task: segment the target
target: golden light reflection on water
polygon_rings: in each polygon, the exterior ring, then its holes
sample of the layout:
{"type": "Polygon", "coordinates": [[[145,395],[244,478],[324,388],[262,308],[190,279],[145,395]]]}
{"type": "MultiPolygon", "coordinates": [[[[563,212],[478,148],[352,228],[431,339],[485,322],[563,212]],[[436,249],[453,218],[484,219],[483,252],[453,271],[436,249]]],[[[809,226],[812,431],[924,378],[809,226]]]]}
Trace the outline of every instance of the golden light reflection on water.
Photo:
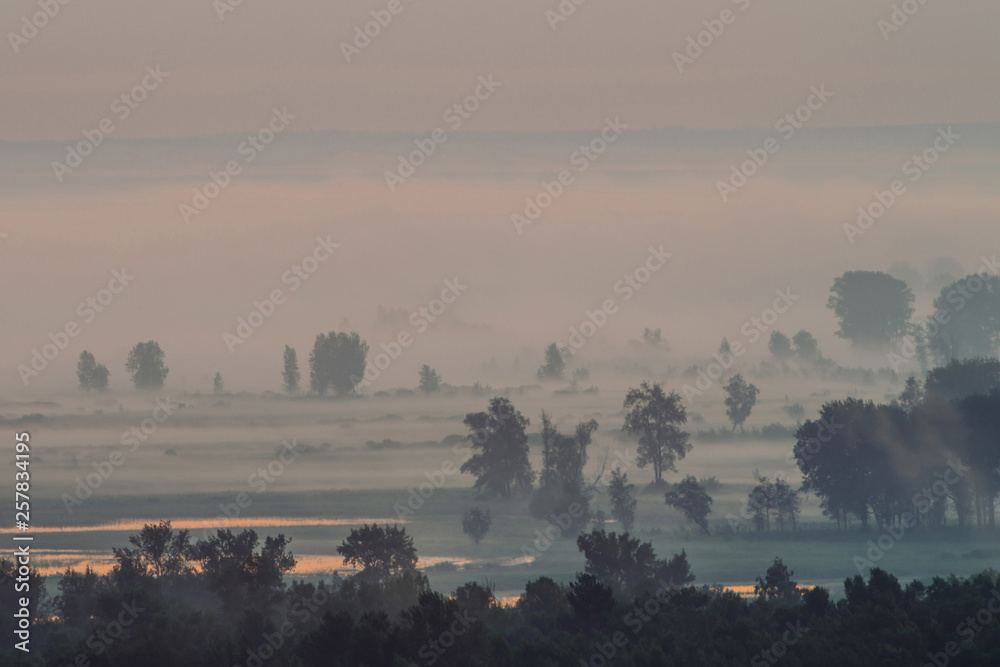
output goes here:
{"type": "MultiPolygon", "coordinates": [[[[82,572],[88,567],[100,575],[111,573],[115,563],[111,555],[104,552],[65,550],[40,550],[35,552],[35,561],[41,576],[58,576],[70,569],[82,572]]],[[[333,555],[312,554],[296,555],[296,565],[291,575],[331,578],[335,572],[345,576],[355,573],[356,569],[344,566],[342,557],[333,555]]],[[[487,561],[436,556],[418,558],[417,569],[433,568],[447,563],[459,568],[474,566],[487,561]]],[[[755,596],[755,586],[751,584],[741,585],[723,585],[724,590],[733,592],[744,598],[751,598],[755,596]]],[[[498,603],[505,607],[514,607],[521,596],[519,595],[498,595],[498,603]]]]}
{"type": "MultiPolygon", "coordinates": [[[[68,550],[38,550],[33,552],[36,566],[43,576],[62,575],[68,568],[81,572],[89,568],[102,575],[111,572],[115,564],[112,554],[104,552],[68,550]]],[[[308,554],[301,555],[295,554],[296,565],[291,574],[301,576],[332,575],[334,570],[346,576],[355,572],[354,568],[344,566],[342,557],[334,555],[308,554]]],[[[418,569],[432,568],[448,562],[460,569],[478,562],[467,559],[443,557],[420,557],[417,564],[418,569]]]]}

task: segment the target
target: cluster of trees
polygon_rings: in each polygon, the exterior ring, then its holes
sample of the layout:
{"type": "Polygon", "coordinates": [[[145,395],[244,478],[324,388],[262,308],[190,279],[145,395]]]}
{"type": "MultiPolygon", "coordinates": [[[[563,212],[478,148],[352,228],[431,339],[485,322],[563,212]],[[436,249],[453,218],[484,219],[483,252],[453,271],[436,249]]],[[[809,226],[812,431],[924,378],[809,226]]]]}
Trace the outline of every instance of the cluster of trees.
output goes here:
{"type": "Polygon", "coordinates": [[[611,474],[608,492],[611,505],[611,513],[614,519],[618,521],[625,533],[629,533],[634,525],[637,502],[634,484],[629,483],[627,473],[623,473],[618,466],[611,474]]]}
{"type": "Polygon", "coordinates": [[[751,413],[759,394],[759,389],[754,385],[745,381],[740,373],[732,376],[724,388],[726,395],[724,402],[726,409],[726,414],[733,426],[734,431],[738,426],[742,432],[745,421],[751,413]]]}
{"type": "MultiPolygon", "coordinates": [[[[162,386],[170,370],[164,364],[165,355],[157,341],[138,342],[130,351],[125,365],[131,381],[136,389],[155,389],[162,386]]],[[[86,391],[94,390],[107,391],[110,373],[105,364],[99,364],[92,353],[84,349],[80,355],[77,367],[77,376],[80,388],[86,391]]]]}
{"type": "Polygon", "coordinates": [[[622,429],[625,433],[638,438],[637,463],[639,467],[652,466],[654,475],[653,485],[661,487],[665,485],[663,476],[667,471],[676,472],[676,461],[683,458],[691,449],[690,434],[680,428],[687,422],[687,414],[680,395],[676,392],[665,393],[661,385],[643,382],[640,387],[631,389],[627,392],[623,407],[627,411],[622,429]]]}
{"type": "Polygon", "coordinates": [[[536,374],[539,379],[551,379],[549,380],[563,379],[566,364],[561,351],[556,343],[551,343],[545,350],[545,360],[544,365],[540,366],[536,374]]]}
{"type": "Polygon", "coordinates": [[[792,487],[785,479],[777,478],[773,481],[755,471],[755,478],[757,482],[748,495],[747,507],[751,512],[755,527],[758,532],[770,532],[773,518],[775,526],[780,532],[790,526],[793,532],[796,528],[798,516],[801,510],[801,498],[798,490],[792,487]]]}
{"type": "MultiPolygon", "coordinates": [[[[309,356],[309,390],[320,397],[332,390],[339,394],[351,392],[364,375],[369,346],[357,333],[331,332],[317,336],[309,356]]],[[[165,353],[157,341],[139,342],[130,350],[126,364],[130,380],[137,389],[157,389],[163,386],[169,371],[165,363],[165,353]]],[[[84,350],[79,357],[77,375],[80,389],[107,391],[110,373],[106,365],[97,362],[93,354],[84,350]]],[[[300,392],[302,379],[296,350],[286,344],[283,355],[282,387],[291,396],[300,392]]],[[[427,394],[440,390],[441,378],[436,370],[424,364],[419,373],[419,389],[427,394]]],[[[217,396],[224,392],[224,383],[221,373],[216,373],[213,379],[213,391],[217,396]]]]}
{"type": "MultiPolygon", "coordinates": [[[[747,599],[718,587],[695,586],[685,552],[661,560],[649,542],[598,530],[577,538],[585,568],[566,586],[543,576],[527,582],[515,605],[500,605],[491,582],[466,583],[447,596],[431,590],[426,576],[417,570],[412,539],[403,528],[371,526],[353,530],[338,551],[358,573],[314,584],[285,580],[296,562],[284,537],[259,539],[253,531],[234,534],[224,531],[193,545],[188,534],[163,523],[147,526],[114,554],[116,565],[109,575],[68,570],[57,583],[58,593],[50,598],[36,571],[31,574],[35,620],[30,657],[12,649],[14,620],[9,614],[0,619],[0,663],[61,667],[65,665],[204,667],[235,664],[280,667],[337,667],[433,664],[442,667],[548,667],[609,664],[730,666],[735,664],[828,667],[912,664],[947,664],[960,653],[960,664],[977,667],[997,664],[1000,654],[1000,624],[990,621],[1000,576],[991,571],[967,578],[936,578],[928,585],[915,581],[905,586],[880,568],[844,581],[844,598],[834,604],[826,588],[800,588],[788,567],[778,558],[756,582],[755,594],[747,599]]],[[[16,564],[0,559],[0,598],[4,609],[16,608],[16,564]]]]}
{"type": "Polygon", "coordinates": [[[983,273],[972,274],[944,286],[933,302],[934,312],[923,323],[911,321],[914,311],[914,295],[905,282],[882,272],[872,271],[851,271],[835,279],[827,305],[840,321],[837,335],[862,348],[883,350],[899,346],[905,337],[913,335],[922,356],[929,350],[939,364],[978,357],[994,356],[1000,346],[1000,276],[983,273]]]}
{"type": "Polygon", "coordinates": [[[682,480],[667,490],[664,497],[667,505],[683,513],[688,520],[703,530],[706,534],[710,533],[708,522],[708,516],[711,512],[713,500],[707,492],[705,485],[701,483],[693,476],[688,475],[682,480]]]}
{"type": "Polygon", "coordinates": [[[593,495],[593,486],[585,487],[583,469],[588,459],[587,449],[591,442],[593,433],[598,429],[598,422],[594,420],[578,424],[573,435],[560,434],[544,411],[541,416],[542,469],[539,475],[539,484],[529,503],[529,509],[536,518],[546,519],[554,514],[580,515],[580,522],[586,522],[590,513],[589,501],[593,495]],[[581,509],[570,514],[569,509],[574,503],[581,509]]]}
{"type": "MultiPolygon", "coordinates": [[[[588,484],[583,471],[588,459],[588,447],[599,426],[595,419],[578,424],[572,435],[561,434],[544,411],[541,416],[542,470],[536,473],[530,464],[527,429],[529,422],[505,396],[490,399],[487,411],[467,414],[464,421],[471,433],[467,436],[474,454],[461,466],[461,471],[476,476],[474,487],[483,497],[511,498],[516,495],[530,496],[529,509],[535,518],[548,519],[554,515],[573,517],[573,527],[565,530],[579,531],[593,520],[590,503],[597,494],[596,488],[605,473],[603,468],[588,484]]],[[[640,387],[629,390],[623,405],[626,412],[622,431],[637,438],[636,464],[641,468],[652,466],[654,474],[653,489],[663,492],[667,505],[681,512],[696,525],[708,532],[707,516],[711,511],[712,500],[703,484],[690,476],[672,487],[662,478],[666,472],[677,472],[676,463],[691,450],[690,435],[680,428],[688,419],[681,397],[675,391],[667,394],[659,384],[642,383],[640,387]]],[[[608,488],[611,514],[628,533],[634,524],[637,501],[634,485],[628,482],[628,475],[618,466],[612,471],[608,488]]],[[[733,407],[745,420],[756,394],[756,387],[740,390],[753,395],[733,407]]]]}
{"type": "Polygon", "coordinates": [[[808,420],[797,430],[794,455],[804,478],[802,489],[818,495],[825,514],[844,526],[851,517],[867,529],[872,518],[881,529],[896,525],[946,526],[949,510],[955,514],[959,526],[995,526],[995,504],[1000,488],[1000,362],[993,359],[960,360],[933,370],[923,384],[911,378],[899,400],[883,406],[853,398],[825,403],[817,420],[808,420]]]}
{"type": "Polygon", "coordinates": [[[786,360],[794,358],[806,363],[813,363],[823,358],[819,349],[817,341],[814,336],[805,330],[801,330],[791,338],[777,330],[773,330],[770,336],[768,345],[769,352],[778,360],[786,360]]]}
{"type": "Polygon", "coordinates": [[[870,348],[879,348],[898,344],[909,332],[909,323],[914,311],[914,295],[905,282],[882,272],[868,271],[851,271],[835,279],[827,305],[833,311],[839,322],[837,336],[851,341],[853,345],[870,348]]]}
{"type": "MultiPolygon", "coordinates": [[[[351,393],[364,377],[369,349],[368,344],[355,332],[331,332],[317,335],[308,359],[310,374],[310,392],[323,397],[331,389],[339,395],[351,393]]],[[[284,391],[292,396],[300,391],[301,374],[296,350],[286,344],[283,355],[282,383],[284,391]]],[[[424,364],[419,372],[419,390],[428,394],[440,391],[441,377],[436,370],[424,364]]]]}
{"type": "Polygon", "coordinates": [[[110,373],[107,367],[103,364],[98,364],[93,354],[85,350],[80,355],[77,367],[77,375],[80,388],[86,391],[94,390],[101,391],[107,391],[110,373]]]}
{"type": "Polygon", "coordinates": [[[357,333],[333,332],[326,334],[318,334],[309,357],[310,375],[310,390],[321,397],[332,388],[339,394],[345,394],[352,391],[355,385],[364,375],[366,367],[366,359],[369,348],[357,333]]]}
{"type": "Polygon", "coordinates": [[[474,453],[461,467],[461,471],[477,477],[474,487],[482,496],[509,498],[516,494],[527,494],[531,492],[535,477],[529,459],[528,437],[525,430],[530,421],[516,410],[507,398],[496,397],[490,400],[487,412],[468,413],[463,421],[472,433],[468,436],[474,453]]]}
{"type": "Polygon", "coordinates": [[[436,392],[440,390],[441,377],[436,370],[425,364],[419,370],[419,390],[427,394],[436,392]]]}

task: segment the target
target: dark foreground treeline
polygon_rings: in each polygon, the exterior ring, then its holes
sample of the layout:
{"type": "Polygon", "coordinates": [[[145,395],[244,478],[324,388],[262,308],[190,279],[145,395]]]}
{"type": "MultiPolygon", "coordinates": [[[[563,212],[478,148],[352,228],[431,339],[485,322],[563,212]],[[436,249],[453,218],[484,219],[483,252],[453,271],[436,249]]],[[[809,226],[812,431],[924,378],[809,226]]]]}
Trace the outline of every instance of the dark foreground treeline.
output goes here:
{"type": "Polygon", "coordinates": [[[116,567],[108,576],[67,571],[50,597],[34,573],[29,581],[35,593],[30,655],[12,649],[15,570],[11,561],[2,561],[3,647],[0,664],[57,667],[197,667],[412,666],[526,666],[633,665],[641,667],[763,665],[826,667],[892,665],[1000,665],[1000,577],[992,570],[966,579],[936,579],[928,586],[916,581],[904,587],[890,574],[874,568],[867,582],[859,576],[845,581],[845,599],[834,604],[825,588],[799,589],[779,559],[759,579],[751,600],[717,588],[694,586],[685,554],[659,560],[649,543],[599,530],[577,538],[586,569],[566,588],[543,576],[529,583],[514,606],[499,606],[489,584],[468,583],[447,597],[430,590],[426,577],[413,568],[412,539],[396,528],[355,530],[339,551],[353,563],[364,564],[358,574],[315,585],[283,580],[296,563],[283,536],[260,542],[253,530],[237,534],[223,530],[211,539],[191,544],[186,531],[173,532],[168,523],[148,526],[130,540],[134,548],[115,550],[116,567]]]}

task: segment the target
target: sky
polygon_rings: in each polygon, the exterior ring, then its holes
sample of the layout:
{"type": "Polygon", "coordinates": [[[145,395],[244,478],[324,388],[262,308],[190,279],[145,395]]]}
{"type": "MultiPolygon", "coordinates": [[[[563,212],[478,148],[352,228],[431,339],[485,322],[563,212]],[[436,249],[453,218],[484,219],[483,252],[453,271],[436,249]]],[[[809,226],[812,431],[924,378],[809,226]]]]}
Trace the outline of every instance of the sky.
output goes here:
{"type": "MultiPolygon", "coordinates": [[[[494,74],[505,94],[475,116],[473,130],[538,131],[596,128],[609,113],[623,116],[635,129],[674,126],[712,128],[768,127],[783,110],[797,105],[811,85],[825,84],[837,93],[839,103],[823,116],[826,127],[998,121],[997,90],[986,84],[1000,64],[993,27],[1000,18],[1000,5],[984,0],[949,4],[928,0],[896,30],[888,31],[896,2],[862,0],[815,4],[783,0],[694,1],[586,0],[563,18],[557,0],[508,0],[502,3],[399,0],[398,11],[362,51],[345,56],[341,43],[353,43],[356,29],[388,9],[388,1],[338,3],[304,0],[278,2],[218,0],[70,0],[26,43],[12,44],[8,33],[0,68],[5,111],[0,138],[11,142],[76,138],[87,121],[100,119],[110,101],[139,82],[146,66],[161,66],[170,76],[155,100],[121,127],[116,137],[183,137],[256,130],[274,106],[286,106],[297,114],[296,130],[413,131],[435,128],[442,107],[466,94],[480,75],[494,74]],[[673,53],[684,51],[713,20],[715,32],[699,57],[679,71],[673,53]],[[728,11],[728,26],[718,19],[728,11]]],[[[39,10],[38,0],[7,0],[0,11],[3,32],[23,32],[23,20],[39,10]]]]}
{"type": "MultiPolygon", "coordinates": [[[[752,0],[699,2],[513,0],[502,3],[412,0],[336,3],[314,1],[150,0],[6,0],[0,17],[0,272],[5,290],[0,302],[0,391],[33,393],[71,388],[78,352],[88,348],[112,368],[112,385],[124,389],[124,357],[136,340],[160,339],[177,387],[206,390],[218,369],[232,388],[277,389],[282,346],[293,343],[303,359],[316,333],[350,326],[376,347],[415,327],[405,318],[379,317],[379,307],[415,313],[457,278],[469,287],[386,373],[384,382],[409,385],[417,367],[432,360],[456,381],[475,382],[492,357],[517,381],[512,359],[537,362],[545,343],[560,341],[609,298],[620,307],[579,355],[590,364],[640,337],[643,327],[661,327],[680,359],[710,355],[723,335],[738,339],[742,323],[770,306],[778,289],[802,295],[777,326],[790,334],[805,327],[845,363],[854,361],[825,305],[832,280],[846,270],[884,270],[902,261],[925,273],[942,257],[970,272],[996,252],[1000,134],[995,33],[1000,7],[995,3],[752,0]],[[82,331],[27,387],[17,369],[71,321],[82,331]],[[288,298],[235,349],[224,338],[277,288],[288,298]],[[615,287],[661,246],[672,256],[627,303],[615,287]],[[123,269],[137,277],[89,323],[77,308],[123,269]],[[906,188],[863,235],[845,229],[897,179],[906,188]],[[316,249],[318,237],[340,245],[296,290],[282,277],[316,249]],[[555,191],[562,173],[567,184],[527,226],[528,203],[555,191]],[[766,154],[743,185],[733,185],[733,166],[766,154]],[[433,148],[406,177],[398,169],[421,145],[433,148]],[[913,165],[928,150],[934,163],[913,165]]],[[[916,284],[919,312],[929,312],[932,293],[916,284]]]]}

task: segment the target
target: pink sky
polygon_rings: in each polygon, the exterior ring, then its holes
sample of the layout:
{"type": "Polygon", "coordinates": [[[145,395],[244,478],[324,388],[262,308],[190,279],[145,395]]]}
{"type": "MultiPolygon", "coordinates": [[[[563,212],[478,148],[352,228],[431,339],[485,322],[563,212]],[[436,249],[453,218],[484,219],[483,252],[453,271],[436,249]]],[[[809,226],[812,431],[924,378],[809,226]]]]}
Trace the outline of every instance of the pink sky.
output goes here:
{"type": "Polygon", "coordinates": [[[990,0],[929,1],[885,40],[877,21],[891,19],[893,3],[886,1],[717,0],[713,1],[588,0],[553,31],[545,12],[558,10],[559,0],[507,0],[501,4],[448,0],[400,0],[401,12],[348,64],[339,44],[388,6],[388,0],[334,3],[319,0],[245,1],[220,19],[210,0],[72,0],[15,53],[8,34],[21,32],[23,18],[39,11],[37,0],[7,0],[0,8],[0,25],[6,37],[0,51],[0,94],[3,98],[2,140],[69,139],[105,116],[110,102],[139,83],[146,65],[160,65],[171,77],[117,132],[118,137],[178,137],[257,129],[275,106],[286,106],[298,115],[296,128],[382,131],[430,129],[440,124],[441,111],[470,93],[480,75],[494,74],[504,92],[471,119],[467,130],[548,130],[598,127],[608,114],[619,114],[637,127],[768,127],[781,115],[799,105],[811,85],[825,84],[837,93],[837,104],[824,116],[823,125],[842,126],[995,121],[1000,119],[997,87],[990,85],[1000,64],[995,42],[1000,5],[990,0]],[[693,63],[679,73],[672,55],[726,10],[731,21],[693,63]]]}

